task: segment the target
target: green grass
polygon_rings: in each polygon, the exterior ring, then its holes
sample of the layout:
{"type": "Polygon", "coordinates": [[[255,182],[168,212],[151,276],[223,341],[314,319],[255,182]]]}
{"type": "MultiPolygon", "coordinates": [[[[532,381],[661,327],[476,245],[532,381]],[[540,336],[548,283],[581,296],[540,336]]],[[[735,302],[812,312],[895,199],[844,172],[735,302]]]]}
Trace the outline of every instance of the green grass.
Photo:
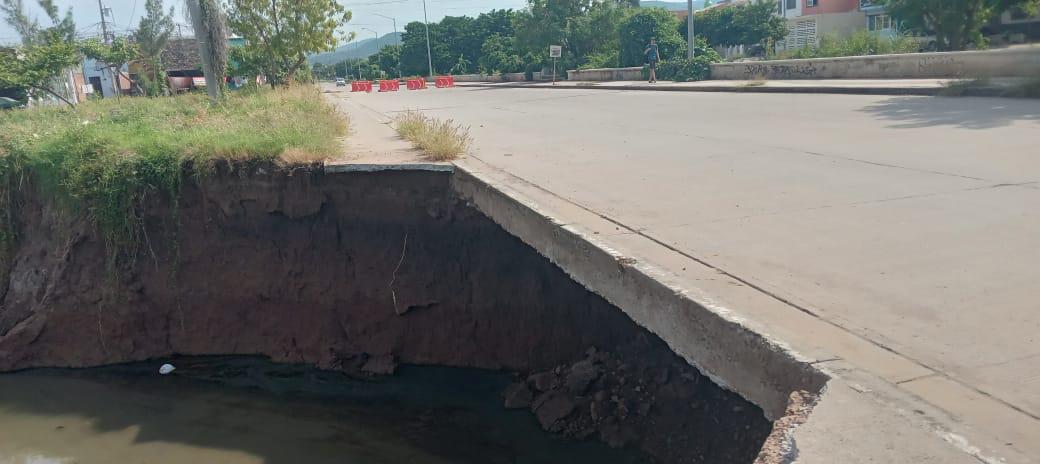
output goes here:
{"type": "Polygon", "coordinates": [[[15,233],[11,224],[12,192],[27,175],[36,180],[42,189],[87,215],[105,238],[111,267],[134,260],[143,233],[141,204],[149,195],[166,195],[175,204],[186,163],[191,163],[198,175],[218,161],[264,161],[294,163],[315,162],[342,154],[340,139],[346,132],[346,120],[324,101],[317,87],[299,87],[290,89],[241,91],[233,94],[219,106],[211,106],[202,94],[163,98],[123,98],[86,102],[73,109],[52,107],[0,112],[0,206],[5,214],[0,216],[0,252],[9,248],[15,233]]]}
{"type": "Polygon", "coordinates": [[[471,142],[468,130],[456,124],[451,120],[440,120],[428,117],[419,112],[409,111],[397,117],[395,121],[395,128],[400,135],[422,151],[431,159],[437,161],[445,161],[457,158],[465,154],[471,142]]]}
{"type": "Polygon", "coordinates": [[[839,38],[831,36],[825,36],[821,38],[818,45],[810,46],[795,50],[781,53],[777,58],[782,59],[794,59],[875,55],[914,53],[921,51],[921,45],[918,39],[907,35],[897,35],[893,37],[887,37],[871,31],[861,30],[846,38],[839,38]]]}

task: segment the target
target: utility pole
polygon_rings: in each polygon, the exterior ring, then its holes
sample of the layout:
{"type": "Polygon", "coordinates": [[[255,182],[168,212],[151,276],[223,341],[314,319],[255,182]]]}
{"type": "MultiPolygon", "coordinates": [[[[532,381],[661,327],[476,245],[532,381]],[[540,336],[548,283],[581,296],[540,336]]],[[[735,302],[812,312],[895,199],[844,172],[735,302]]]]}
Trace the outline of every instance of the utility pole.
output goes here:
{"type": "Polygon", "coordinates": [[[695,45],[694,22],[694,15],[693,0],[687,0],[688,8],[688,25],[687,29],[688,37],[688,58],[693,59],[695,56],[695,45]]]}
{"type": "Polygon", "coordinates": [[[102,39],[103,43],[108,44],[109,42],[109,37],[106,19],[105,9],[103,5],[102,0],[98,0],[98,5],[101,18],[102,35],[102,39]]]}
{"type": "Polygon", "coordinates": [[[426,0],[423,0],[424,18],[426,32],[427,50],[428,54],[429,76],[432,79],[434,76],[434,71],[432,63],[432,55],[430,42],[429,25],[427,13],[426,0]]]}
{"type": "MultiPolygon", "coordinates": [[[[398,46],[402,45],[400,37],[397,32],[396,22],[395,18],[376,13],[372,13],[378,16],[392,20],[393,24],[395,38],[398,46]]],[[[399,79],[402,77],[401,50],[398,50],[398,69],[397,78],[399,79]]]]}

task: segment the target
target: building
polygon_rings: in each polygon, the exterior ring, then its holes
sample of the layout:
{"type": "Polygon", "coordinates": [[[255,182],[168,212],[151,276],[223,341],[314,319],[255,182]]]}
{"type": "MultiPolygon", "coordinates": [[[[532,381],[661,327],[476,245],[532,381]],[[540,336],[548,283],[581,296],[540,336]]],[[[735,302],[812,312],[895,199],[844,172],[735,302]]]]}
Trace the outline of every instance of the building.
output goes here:
{"type": "MultiPolygon", "coordinates": [[[[175,92],[188,91],[205,85],[203,68],[198,43],[194,37],[170,39],[161,56],[162,65],[167,76],[167,82],[171,90],[175,92]]],[[[131,64],[129,70],[130,76],[136,80],[137,76],[144,75],[152,75],[148,63],[140,60],[131,64]]],[[[244,46],[244,39],[237,37],[232,37],[227,39],[229,48],[244,46]]],[[[229,78],[228,86],[233,89],[243,85],[243,79],[237,77],[229,78]]]]}
{"type": "Polygon", "coordinates": [[[983,33],[989,37],[992,45],[998,46],[1040,41],[1040,12],[1031,15],[1019,8],[1004,12],[999,18],[994,19],[990,24],[983,28],[983,33]]]}
{"type": "Polygon", "coordinates": [[[788,19],[789,33],[788,37],[779,43],[777,48],[781,50],[790,50],[818,44],[821,37],[828,36],[846,37],[859,30],[870,29],[887,34],[895,32],[891,21],[880,6],[874,6],[872,2],[865,0],[778,0],[778,15],[788,19]]]}
{"type": "Polygon", "coordinates": [[[88,93],[104,98],[108,98],[120,95],[129,95],[133,84],[128,80],[126,65],[122,68],[121,73],[113,73],[113,70],[104,63],[94,59],[88,58],[83,61],[82,73],[85,80],[85,84],[90,87],[88,93]]]}

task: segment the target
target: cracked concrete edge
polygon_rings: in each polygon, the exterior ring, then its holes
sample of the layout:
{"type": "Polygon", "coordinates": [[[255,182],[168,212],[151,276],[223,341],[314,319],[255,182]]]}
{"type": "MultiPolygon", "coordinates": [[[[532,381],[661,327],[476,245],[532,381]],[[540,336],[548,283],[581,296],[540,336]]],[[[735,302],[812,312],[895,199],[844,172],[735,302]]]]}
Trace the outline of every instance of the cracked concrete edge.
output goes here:
{"type": "Polygon", "coordinates": [[[526,243],[559,267],[576,281],[618,307],[637,323],[660,337],[677,353],[718,384],[735,392],[762,408],[768,419],[775,420],[783,417],[787,409],[791,392],[803,390],[815,394],[822,390],[830,377],[812,366],[810,360],[792,351],[782,343],[747,327],[741,319],[706,295],[684,289],[671,282],[663,271],[624,256],[598,240],[550,216],[515,192],[474,170],[458,164],[451,183],[455,192],[510,233],[526,243]]]}
{"type": "Polygon", "coordinates": [[[426,163],[394,164],[396,163],[378,164],[348,163],[339,163],[334,162],[325,164],[324,168],[327,173],[369,172],[394,171],[419,171],[442,172],[453,172],[456,168],[450,164],[426,163]]]}

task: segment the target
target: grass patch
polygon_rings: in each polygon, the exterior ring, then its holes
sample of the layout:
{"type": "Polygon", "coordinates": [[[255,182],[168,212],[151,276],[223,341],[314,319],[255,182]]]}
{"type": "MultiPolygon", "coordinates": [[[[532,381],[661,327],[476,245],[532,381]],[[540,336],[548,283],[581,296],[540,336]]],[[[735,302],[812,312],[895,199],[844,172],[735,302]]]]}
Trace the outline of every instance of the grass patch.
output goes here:
{"type": "Polygon", "coordinates": [[[988,87],[990,84],[990,80],[986,78],[974,78],[976,79],[964,80],[955,80],[944,82],[941,89],[938,91],[938,95],[943,96],[962,96],[973,90],[988,87]]]}
{"type": "Polygon", "coordinates": [[[777,58],[782,59],[795,59],[876,55],[916,53],[921,51],[921,44],[919,39],[908,35],[896,35],[892,37],[884,36],[876,32],[861,30],[848,37],[825,36],[821,37],[818,44],[805,47],[795,50],[781,53],[777,58]]]}
{"type": "MultiPolygon", "coordinates": [[[[279,161],[288,163],[310,163],[341,154],[340,137],[346,133],[346,120],[324,101],[317,87],[300,87],[278,90],[256,90],[235,92],[219,106],[211,106],[203,94],[161,98],[121,98],[86,102],[75,108],[39,108],[0,112],[0,201],[6,212],[10,210],[14,179],[31,175],[42,188],[88,216],[106,241],[110,269],[134,261],[143,231],[141,204],[150,195],[166,195],[175,205],[185,164],[191,163],[200,174],[219,161],[279,161]]],[[[10,246],[12,235],[9,214],[0,229],[0,252],[10,246]]]]}
{"type": "Polygon", "coordinates": [[[431,159],[437,161],[445,161],[455,159],[465,154],[469,147],[471,140],[468,129],[456,124],[453,120],[440,120],[428,117],[419,112],[409,111],[397,117],[395,121],[395,128],[400,135],[422,151],[431,159]]]}
{"type": "Polygon", "coordinates": [[[938,94],[942,96],[996,96],[1008,98],[1027,98],[1036,99],[1040,98],[1040,78],[993,80],[984,77],[967,80],[957,80],[944,83],[938,94]]]}

